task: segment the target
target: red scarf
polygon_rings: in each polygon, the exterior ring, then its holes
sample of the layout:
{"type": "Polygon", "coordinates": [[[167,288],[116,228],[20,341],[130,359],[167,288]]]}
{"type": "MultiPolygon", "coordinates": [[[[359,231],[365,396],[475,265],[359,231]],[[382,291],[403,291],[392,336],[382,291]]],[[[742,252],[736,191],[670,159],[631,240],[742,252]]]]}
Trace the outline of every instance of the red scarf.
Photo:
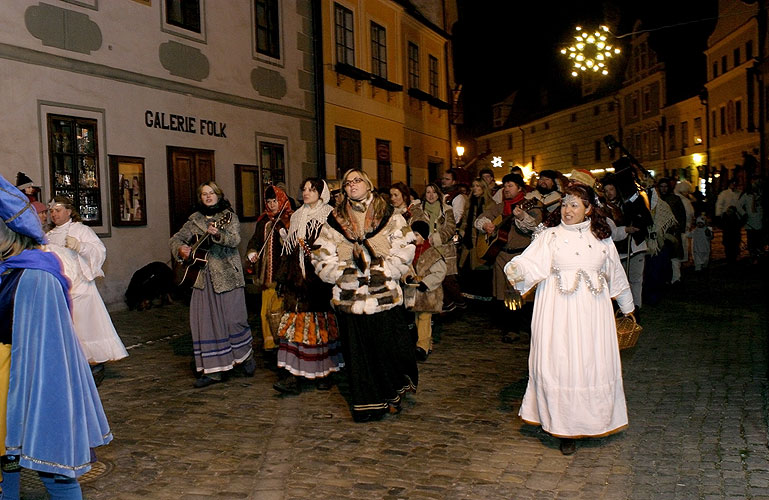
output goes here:
{"type": "Polygon", "coordinates": [[[508,200],[507,199],[503,200],[504,205],[503,212],[503,216],[508,216],[512,213],[514,206],[523,200],[525,196],[524,190],[520,190],[518,194],[515,198],[508,200]]]}
{"type": "Polygon", "coordinates": [[[413,261],[415,266],[417,261],[421,254],[431,247],[429,240],[424,240],[422,244],[420,245],[416,245],[415,255],[413,261]]]}

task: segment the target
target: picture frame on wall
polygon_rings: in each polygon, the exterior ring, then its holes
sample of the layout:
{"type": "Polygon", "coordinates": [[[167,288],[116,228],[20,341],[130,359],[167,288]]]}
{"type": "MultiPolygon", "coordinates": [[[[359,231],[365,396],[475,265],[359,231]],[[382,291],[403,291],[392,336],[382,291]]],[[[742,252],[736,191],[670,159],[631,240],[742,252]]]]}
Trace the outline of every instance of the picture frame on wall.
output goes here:
{"type": "Polygon", "coordinates": [[[236,213],[241,222],[248,222],[257,220],[260,213],[259,178],[259,168],[255,165],[249,165],[235,164],[236,196],[236,213]]]}
{"type": "Polygon", "coordinates": [[[112,225],[117,226],[140,226],[147,225],[145,175],[145,158],[136,157],[109,155],[112,202],[112,225]]]}

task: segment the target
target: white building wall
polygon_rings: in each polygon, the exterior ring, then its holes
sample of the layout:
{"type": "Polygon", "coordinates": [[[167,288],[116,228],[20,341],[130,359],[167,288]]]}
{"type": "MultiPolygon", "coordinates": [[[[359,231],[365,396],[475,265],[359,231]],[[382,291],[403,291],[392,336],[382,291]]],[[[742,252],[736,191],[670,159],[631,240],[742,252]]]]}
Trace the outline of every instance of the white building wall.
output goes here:
{"type": "MultiPolygon", "coordinates": [[[[303,18],[297,14],[299,1],[282,3],[283,59],[276,65],[255,60],[251,46],[251,13],[249,0],[229,1],[227,9],[215,8],[211,0],[206,1],[206,43],[184,39],[161,31],[161,2],[155,1],[150,8],[135,2],[100,1],[98,11],[63,2],[51,2],[55,7],[86,15],[97,24],[103,38],[101,46],[89,55],[43,45],[25,26],[25,15],[40,2],[18,0],[4,5],[0,20],[0,104],[5,118],[0,122],[0,173],[14,183],[17,171],[25,171],[42,189],[43,200],[51,198],[46,113],[53,111],[66,115],[98,118],[98,142],[104,226],[96,228],[108,250],[104,277],[98,284],[105,301],[111,308],[123,308],[123,294],[134,271],[152,261],[170,261],[168,242],[170,235],[167,147],[186,147],[214,151],[216,181],[235,206],[235,164],[258,165],[257,137],[272,138],[285,144],[287,185],[294,198],[308,165],[315,164],[314,113],[303,76],[308,64],[307,52],[297,49],[303,18]],[[131,156],[145,158],[147,226],[112,226],[108,155],[131,156]],[[159,47],[170,40],[201,50],[210,64],[209,76],[200,82],[170,74],[159,61],[159,47]],[[187,133],[146,126],[145,111],[197,117],[197,133],[187,133]],[[271,70],[285,80],[286,92],[283,98],[263,97],[251,83],[251,73],[255,68],[271,70]],[[226,124],[226,138],[200,133],[200,118],[226,124]]],[[[253,222],[241,225],[241,252],[253,233],[253,222]]]]}

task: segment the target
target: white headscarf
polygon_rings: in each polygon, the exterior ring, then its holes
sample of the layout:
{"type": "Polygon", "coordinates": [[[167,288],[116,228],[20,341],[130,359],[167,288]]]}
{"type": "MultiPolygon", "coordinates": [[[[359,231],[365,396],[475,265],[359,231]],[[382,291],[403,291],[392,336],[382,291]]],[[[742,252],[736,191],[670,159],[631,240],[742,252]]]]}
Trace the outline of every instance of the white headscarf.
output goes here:
{"type": "MultiPolygon", "coordinates": [[[[308,233],[313,234],[325,223],[329,214],[334,209],[329,205],[330,193],[327,183],[321,180],[323,187],[319,199],[313,208],[308,204],[304,204],[291,215],[289,230],[283,243],[282,255],[290,254],[300,242],[304,243],[308,233]]],[[[304,249],[300,249],[298,253],[299,262],[303,277],[306,277],[305,268],[304,249]]]]}

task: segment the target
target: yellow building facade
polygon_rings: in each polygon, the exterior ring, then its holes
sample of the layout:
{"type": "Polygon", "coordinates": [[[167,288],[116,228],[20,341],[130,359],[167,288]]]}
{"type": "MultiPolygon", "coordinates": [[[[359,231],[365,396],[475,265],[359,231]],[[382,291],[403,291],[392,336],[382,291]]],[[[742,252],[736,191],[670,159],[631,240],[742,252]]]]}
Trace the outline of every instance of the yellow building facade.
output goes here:
{"type": "Polygon", "coordinates": [[[392,182],[402,181],[418,190],[451,165],[451,135],[449,109],[452,71],[448,63],[450,50],[448,35],[442,27],[432,22],[409,4],[390,0],[323,0],[321,7],[323,40],[322,45],[324,107],[323,112],[323,140],[326,177],[331,180],[339,179],[348,168],[362,168],[379,187],[388,187],[392,182]]]}

